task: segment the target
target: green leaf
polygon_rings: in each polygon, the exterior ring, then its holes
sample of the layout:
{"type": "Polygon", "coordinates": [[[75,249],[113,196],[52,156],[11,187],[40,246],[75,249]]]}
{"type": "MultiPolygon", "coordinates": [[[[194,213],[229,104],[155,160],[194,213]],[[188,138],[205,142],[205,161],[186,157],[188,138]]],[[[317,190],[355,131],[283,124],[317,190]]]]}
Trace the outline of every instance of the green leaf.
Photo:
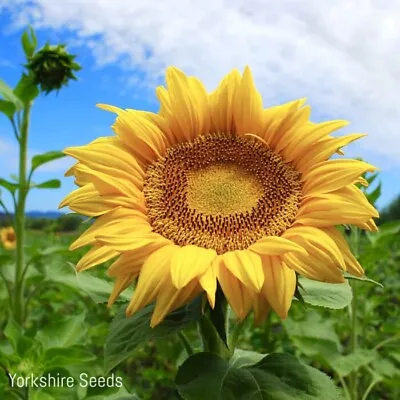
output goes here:
{"type": "MultiPolygon", "coordinates": [[[[54,282],[57,282],[63,285],[65,285],[77,291],[78,293],[88,295],[95,303],[103,303],[107,301],[113,288],[113,283],[94,276],[88,271],[86,271],[79,273],[76,272],[74,264],[70,263],[63,264],[55,263],[50,266],[45,267],[47,278],[54,282]]],[[[120,300],[129,300],[132,296],[132,289],[129,288],[120,294],[120,300]]]]}
{"type": "Polygon", "coordinates": [[[39,184],[35,184],[32,186],[33,188],[46,189],[57,189],[61,187],[61,183],[60,180],[56,179],[53,179],[46,181],[39,184]]]}
{"type": "Polygon", "coordinates": [[[45,349],[67,347],[80,343],[86,334],[85,323],[84,325],[85,313],[79,315],[67,317],[60,320],[56,320],[51,324],[46,326],[36,334],[36,339],[42,343],[45,349]]]}
{"type": "Polygon", "coordinates": [[[362,367],[366,366],[376,359],[378,355],[374,350],[359,349],[354,352],[348,355],[336,357],[328,361],[331,366],[334,370],[339,376],[344,377],[348,375],[362,367]]]}
{"type": "Polygon", "coordinates": [[[0,79],[0,95],[7,101],[12,102],[15,106],[17,110],[21,110],[23,107],[22,101],[15,95],[13,91],[4,81],[0,79]]]}
{"type": "Polygon", "coordinates": [[[376,374],[383,377],[393,378],[397,375],[400,375],[400,369],[396,368],[396,367],[393,363],[388,360],[383,358],[380,358],[374,361],[373,361],[371,366],[376,374]]]}
{"type": "Polygon", "coordinates": [[[231,367],[240,368],[253,365],[261,361],[266,355],[266,354],[257,353],[257,352],[239,349],[235,349],[234,353],[231,358],[230,357],[229,363],[231,367]]]}
{"type": "Polygon", "coordinates": [[[369,240],[374,247],[378,244],[378,242],[388,236],[396,235],[400,233],[400,221],[393,221],[380,225],[379,227],[379,231],[373,233],[369,232],[368,231],[367,236],[369,240]]]}
{"type": "Polygon", "coordinates": [[[19,185],[8,181],[2,178],[0,178],[0,186],[2,186],[6,189],[11,193],[14,194],[15,192],[19,187],[19,185]]]}
{"type": "Polygon", "coordinates": [[[381,195],[381,181],[377,186],[371,193],[367,193],[366,198],[367,196],[367,198],[371,204],[375,204],[375,203],[381,195]]]}
{"type": "Polygon", "coordinates": [[[340,309],[344,308],[350,304],[352,300],[352,291],[348,282],[335,284],[316,281],[300,277],[299,279],[300,287],[299,291],[305,303],[311,304],[311,305],[333,309],[340,309]]]}
{"type": "Polygon", "coordinates": [[[79,346],[70,346],[70,347],[51,349],[46,350],[44,354],[44,366],[46,369],[50,369],[58,367],[63,367],[67,368],[71,365],[77,364],[81,365],[88,362],[92,361],[97,358],[93,353],[79,346]]]}
{"type": "Polygon", "coordinates": [[[169,314],[160,324],[153,328],[150,327],[150,321],[154,308],[153,304],[147,306],[132,316],[127,318],[125,314],[125,305],[119,312],[111,324],[109,334],[106,341],[104,353],[105,357],[105,369],[108,372],[117,365],[132,354],[132,353],[139,345],[152,339],[158,339],[167,337],[178,332],[188,325],[199,320],[202,314],[202,296],[200,296],[191,303],[169,314]]]}
{"type": "Polygon", "coordinates": [[[44,164],[52,161],[66,156],[65,154],[59,151],[50,151],[39,155],[35,155],[32,159],[31,167],[33,171],[40,166],[44,164]]]}
{"type": "Polygon", "coordinates": [[[345,271],[344,276],[347,279],[357,280],[369,283],[371,283],[383,288],[385,286],[378,282],[373,280],[365,276],[360,277],[354,276],[346,272],[345,271]]]}
{"type": "Polygon", "coordinates": [[[11,102],[6,100],[0,99],[0,112],[4,113],[7,116],[11,118],[14,114],[16,110],[16,108],[15,104],[11,102]]]}
{"type": "Polygon", "coordinates": [[[105,400],[103,399],[112,400],[141,400],[136,394],[132,394],[127,391],[125,387],[118,388],[114,386],[110,387],[102,388],[98,386],[88,387],[86,397],[82,400],[105,400]]]}
{"type": "Polygon", "coordinates": [[[5,336],[8,340],[15,352],[16,350],[17,352],[18,343],[22,335],[22,330],[21,328],[11,315],[10,315],[5,329],[4,330],[4,334],[5,336]]]}
{"type": "Polygon", "coordinates": [[[41,256],[39,257],[46,256],[67,252],[69,251],[68,247],[67,246],[59,245],[55,245],[46,248],[37,250],[37,256],[41,256]]]}
{"type": "Polygon", "coordinates": [[[34,82],[32,77],[28,75],[24,74],[23,74],[16,87],[14,90],[14,94],[25,104],[26,104],[34,100],[39,94],[39,90],[37,86],[34,82]]]}
{"type": "Polygon", "coordinates": [[[330,378],[321,372],[300,362],[295,358],[287,354],[271,353],[254,365],[238,368],[214,354],[208,353],[197,353],[186,360],[179,369],[176,379],[176,383],[179,393],[184,400],[202,400],[206,399],[219,400],[314,400],[338,400],[342,398],[340,393],[330,378]]]}
{"type": "Polygon", "coordinates": [[[301,353],[309,357],[316,357],[319,355],[326,359],[341,353],[342,348],[340,339],[335,330],[334,321],[330,319],[323,318],[322,315],[314,310],[307,312],[303,320],[295,320],[290,317],[283,321],[283,325],[287,333],[297,350],[301,353]]]}
{"type": "Polygon", "coordinates": [[[33,56],[31,55],[33,55],[37,45],[37,41],[35,33],[32,27],[29,26],[27,30],[24,31],[21,38],[21,42],[25,53],[28,59],[29,58],[33,56]]]}

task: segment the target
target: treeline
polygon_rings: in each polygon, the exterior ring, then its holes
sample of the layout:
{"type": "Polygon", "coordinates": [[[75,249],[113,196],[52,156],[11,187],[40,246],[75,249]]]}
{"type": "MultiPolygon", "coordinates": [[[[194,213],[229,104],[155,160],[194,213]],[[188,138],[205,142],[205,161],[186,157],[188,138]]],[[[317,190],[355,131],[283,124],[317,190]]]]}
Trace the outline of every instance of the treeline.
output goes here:
{"type": "MultiPolygon", "coordinates": [[[[76,214],[68,214],[62,215],[60,217],[52,219],[43,217],[34,217],[26,216],[26,228],[32,230],[39,230],[47,232],[72,232],[77,230],[84,219],[85,218],[81,216],[76,214]]],[[[10,222],[9,218],[6,215],[2,214],[0,216],[0,227],[9,226],[10,222]]]]}
{"type": "Polygon", "coordinates": [[[400,221],[400,195],[398,195],[391,203],[380,212],[379,224],[381,224],[392,221],[400,221]]]}

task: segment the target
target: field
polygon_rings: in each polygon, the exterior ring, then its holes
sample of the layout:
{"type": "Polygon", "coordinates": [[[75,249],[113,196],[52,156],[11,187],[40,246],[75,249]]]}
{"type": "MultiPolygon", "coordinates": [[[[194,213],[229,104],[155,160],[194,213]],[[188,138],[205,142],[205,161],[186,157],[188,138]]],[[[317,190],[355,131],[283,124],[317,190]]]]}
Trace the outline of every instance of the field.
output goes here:
{"type": "MultiPolygon", "coordinates": [[[[391,222],[379,233],[363,238],[360,257],[370,279],[381,283],[383,287],[367,281],[352,281],[357,291],[356,321],[350,307],[336,310],[297,303],[291,309],[289,318],[282,323],[273,312],[264,324],[254,329],[251,317],[241,327],[238,337],[238,345],[241,349],[266,353],[283,351],[294,354],[304,361],[326,372],[340,385],[346,382],[347,391],[351,389],[351,376],[357,371],[359,399],[400,399],[399,297],[400,283],[399,278],[400,248],[398,238],[399,224],[391,222]],[[348,355],[353,334],[358,337],[356,352],[348,355]]],[[[110,324],[124,303],[119,302],[109,310],[104,303],[112,288],[111,279],[107,277],[105,267],[75,275],[73,266],[85,251],[67,252],[68,245],[78,236],[77,232],[61,234],[27,231],[27,251],[33,261],[26,280],[28,301],[26,325],[23,332],[15,325],[7,324],[6,313],[1,313],[3,330],[0,350],[2,367],[9,371],[28,371],[40,376],[49,371],[58,376],[74,376],[78,380],[82,372],[92,376],[104,376],[104,349],[110,324]]],[[[1,376],[0,397],[6,399],[119,399],[179,399],[174,383],[175,372],[186,356],[176,334],[160,340],[148,340],[122,356],[123,362],[113,369],[114,376],[122,377],[124,387],[106,388],[81,387],[52,389],[30,389],[29,398],[23,390],[10,390],[9,382],[3,372],[1,376]]],[[[316,301],[327,306],[337,307],[336,301],[346,302],[347,292],[326,292],[316,301]]],[[[200,346],[195,326],[185,327],[186,335],[196,348],[200,346]]],[[[11,281],[14,266],[11,258],[2,268],[2,273],[11,281]]],[[[9,298],[3,283],[0,287],[1,309],[6,310],[9,298]]],[[[6,257],[4,249],[0,257],[6,257]]],[[[87,384],[83,378],[82,387],[87,384]]]]}

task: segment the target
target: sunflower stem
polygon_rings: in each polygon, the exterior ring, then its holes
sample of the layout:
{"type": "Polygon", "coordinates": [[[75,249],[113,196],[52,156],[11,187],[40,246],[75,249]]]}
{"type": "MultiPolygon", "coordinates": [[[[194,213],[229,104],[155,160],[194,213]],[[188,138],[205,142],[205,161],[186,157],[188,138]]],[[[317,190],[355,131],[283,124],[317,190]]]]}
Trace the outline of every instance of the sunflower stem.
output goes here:
{"type": "Polygon", "coordinates": [[[27,153],[27,148],[29,124],[31,107],[31,102],[28,102],[25,106],[23,113],[19,144],[19,184],[17,204],[15,212],[16,226],[16,263],[15,276],[14,299],[14,319],[20,324],[22,324],[24,317],[24,301],[23,297],[24,289],[24,280],[22,276],[25,260],[24,248],[25,246],[25,209],[26,197],[28,189],[26,185],[27,153]]]}

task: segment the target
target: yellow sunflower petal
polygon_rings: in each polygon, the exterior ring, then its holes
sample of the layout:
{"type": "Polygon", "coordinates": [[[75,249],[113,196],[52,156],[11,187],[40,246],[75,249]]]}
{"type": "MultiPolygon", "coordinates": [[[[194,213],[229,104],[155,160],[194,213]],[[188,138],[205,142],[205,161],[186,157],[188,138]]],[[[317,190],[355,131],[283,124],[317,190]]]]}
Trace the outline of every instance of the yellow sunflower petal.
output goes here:
{"type": "Polygon", "coordinates": [[[143,246],[131,251],[123,252],[120,256],[108,269],[107,273],[109,276],[113,276],[124,275],[130,273],[139,273],[144,263],[149,256],[155,251],[159,249],[164,246],[172,244],[172,242],[165,241],[157,241],[150,244],[144,244],[143,246]]]}
{"type": "Polygon", "coordinates": [[[180,141],[193,140],[197,135],[205,133],[203,130],[209,128],[210,118],[208,106],[208,96],[202,84],[197,80],[193,78],[188,78],[183,72],[176,68],[169,67],[166,74],[167,94],[164,89],[158,90],[158,95],[163,99],[163,107],[162,114],[169,123],[170,128],[174,136],[180,141]]]}
{"type": "Polygon", "coordinates": [[[76,266],[76,270],[79,272],[93,267],[97,265],[106,262],[120,254],[114,250],[102,245],[96,244],[93,248],[86,253],[79,261],[76,266]]]}
{"type": "Polygon", "coordinates": [[[267,317],[270,310],[270,306],[267,301],[263,292],[254,295],[253,300],[254,320],[255,326],[259,326],[260,325],[264,322],[267,317]]]}
{"type": "Polygon", "coordinates": [[[211,268],[211,265],[218,254],[213,249],[206,249],[193,245],[189,245],[181,248],[175,253],[171,260],[171,276],[173,285],[178,289],[180,289],[187,285],[193,279],[205,273],[207,269],[211,268]]]}
{"type": "Polygon", "coordinates": [[[199,279],[199,283],[206,293],[210,305],[212,309],[215,307],[215,296],[217,288],[217,269],[216,264],[219,264],[220,260],[219,262],[216,258],[210,268],[207,269],[204,273],[199,279]]]}
{"type": "Polygon", "coordinates": [[[132,230],[132,226],[136,224],[141,227],[147,224],[146,218],[143,214],[136,210],[126,209],[122,208],[114,209],[108,213],[101,216],[91,225],[89,229],[85,232],[75,241],[70,245],[70,250],[74,250],[85,245],[93,243],[96,236],[106,232],[109,234],[115,231],[120,232],[132,230]]]}
{"type": "Polygon", "coordinates": [[[115,280],[114,286],[109,298],[107,306],[110,307],[114,304],[119,295],[133,283],[137,276],[137,274],[124,274],[126,275],[117,276],[115,280]]]}
{"type": "Polygon", "coordinates": [[[296,273],[286,265],[279,257],[273,256],[263,256],[262,259],[265,277],[265,282],[262,290],[268,302],[278,315],[282,318],[286,318],[291,304],[296,287],[296,273]]]}
{"type": "Polygon", "coordinates": [[[326,254],[326,257],[331,260],[340,268],[345,269],[345,263],[343,257],[334,240],[323,230],[309,226],[297,226],[289,229],[284,233],[284,237],[289,238],[305,248],[308,252],[320,257],[326,254]]]}
{"type": "Polygon", "coordinates": [[[261,255],[279,255],[283,254],[287,252],[297,252],[306,253],[303,247],[294,242],[282,237],[272,236],[266,236],[259,240],[248,248],[250,250],[261,255]]]}
{"type": "Polygon", "coordinates": [[[318,164],[303,175],[303,180],[304,184],[303,189],[303,193],[307,196],[317,193],[325,193],[336,190],[344,186],[346,186],[354,182],[358,177],[366,172],[374,172],[376,167],[362,161],[355,160],[337,159],[322,162],[318,164]]]}
{"type": "Polygon", "coordinates": [[[261,133],[264,127],[263,114],[263,105],[262,98],[255,85],[251,71],[248,66],[246,67],[243,74],[242,79],[238,86],[234,96],[233,107],[233,113],[236,133],[240,134],[249,133],[261,133]]]}
{"type": "Polygon", "coordinates": [[[233,100],[237,89],[241,80],[240,72],[236,69],[235,69],[226,76],[218,87],[210,96],[211,127],[211,132],[220,132],[233,133],[235,129],[235,126],[233,118],[233,109],[234,105],[233,100]]]}
{"type": "Polygon", "coordinates": [[[364,271],[362,267],[352,253],[349,246],[341,233],[334,227],[330,227],[325,229],[325,231],[336,243],[343,255],[346,265],[346,270],[351,274],[360,277],[364,275],[364,271]]]}
{"type": "Polygon", "coordinates": [[[259,255],[247,250],[232,251],[223,254],[223,262],[227,269],[246,286],[258,292],[261,290],[264,282],[264,276],[261,259],[259,255]]]}
{"type": "Polygon", "coordinates": [[[302,158],[306,153],[309,146],[313,145],[323,139],[328,137],[329,134],[348,125],[348,122],[343,120],[335,120],[319,123],[314,123],[310,122],[304,125],[298,133],[297,138],[298,139],[293,141],[286,146],[284,154],[288,157],[287,161],[297,160],[302,158]]]}
{"type": "Polygon", "coordinates": [[[186,287],[178,290],[173,286],[170,277],[166,277],[163,283],[163,290],[158,292],[155,308],[149,325],[153,328],[159,324],[169,313],[175,310],[185,303],[188,303],[192,300],[198,295],[199,291],[198,283],[195,281],[190,282],[186,287]]]}
{"type": "Polygon", "coordinates": [[[233,310],[240,320],[242,320],[246,317],[250,310],[252,305],[252,298],[251,293],[223,264],[219,264],[218,273],[218,280],[226,298],[233,310]]]}
{"type": "Polygon", "coordinates": [[[171,244],[170,246],[164,246],[150,255],[144,263],[140,273],[137,285],[133,296],[126,311],[128,316],[133,314],[138,310],[150,303],[155,299],[164,279],[169,273],[170,264],[172,256],[180,247],[171,244]]]}

